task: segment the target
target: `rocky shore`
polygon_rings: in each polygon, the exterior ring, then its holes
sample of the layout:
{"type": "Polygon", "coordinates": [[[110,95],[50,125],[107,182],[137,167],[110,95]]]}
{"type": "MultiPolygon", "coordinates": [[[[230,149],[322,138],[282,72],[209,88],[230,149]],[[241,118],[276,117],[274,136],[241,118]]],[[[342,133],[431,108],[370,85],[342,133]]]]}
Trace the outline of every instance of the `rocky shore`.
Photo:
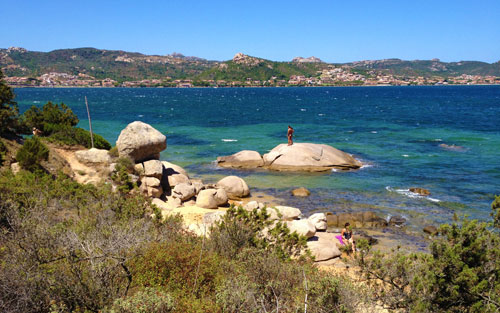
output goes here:
{"type": "MultiPolygon", "coordinates": [[[[307,217],[297,208],[279,204],[283,201],[258,192],[254,194],[243,178],[233,175],[224,177],[215,183],[205,183],[200,179],[191,177],[187,171],[178,165],[160,159],[160,152],[167,148],[167,137],[146,123],[135,121],[122,130],[116,144],[117,156],[111,156],[108,150],[95,149],[72,151],[57,148],[56,151],[71,169],[72,176],[77,182],[97,184],[107,180],[117,172],[117,163],[121,159],[127,159],[132,162],[133,172],[128,174],[130,180],[139,186],[139,191],[151,198],[152,204],[159,208],[163,218],[170,215],[182,215],[185,228],[201,236],[208,235],[210,226],[221,218],[231,205],[241,206],[246,210],[266,210],[271,221],[285,223],[291,231],[307,237],[307,246],[318,263],[338,258],[342,255],[343,244],[339,241],[340,230],[347,221],[356,228],[355,237],[367,239],[371,244],[379,243],[370,233],[381,233],[385,227],[399,227],[406,222],[404,218],[396,217],[387,220],[370,211],[353,213],[316,212],[307,217]]],[[[349,170],[360,168],[362,164],[349,154],[327,145],[308,143],[297,143],[291,146],[283,144],[279,145],[266,154],[245,150],[230,156],[218,157],[216,162],[222,167],[253,169],[258,168],[280,171],[294,171],[323,172],[335,169],[349,170]]],[[[311,193],[303,187],[292,191],[294,197],[308,197],[311,193]]]]}

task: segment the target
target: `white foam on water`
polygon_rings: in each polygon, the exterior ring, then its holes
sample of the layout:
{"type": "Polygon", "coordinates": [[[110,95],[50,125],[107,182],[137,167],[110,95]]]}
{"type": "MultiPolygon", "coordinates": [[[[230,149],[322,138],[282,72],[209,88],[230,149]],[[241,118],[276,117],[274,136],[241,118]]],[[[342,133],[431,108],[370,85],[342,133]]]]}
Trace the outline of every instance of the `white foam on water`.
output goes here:
{"type": "Polygon", "coordinates": [[[360,169],[369,168],[375,166],[372,164],[363,164],[360,169]]]}
{"type": "Polygon", "coordinates": [[[408,189],[395,189],[389,186],[387,186],[384,188],[390,192],[395,192],[402,195],[406,196],[410,198],[417,199],[425,199],[434,202],[441,202],[441,200],[434,198],[423,196],[417,193],[412,192],[408,189]]]}
{"type": "Polygon", "coordinates": [[[40,103],[40,101],[33,101],[33,103],[40,103]]]}
{"type": "Polygon", "coordinates": [[[320,113],[319,112],[318,116],[324,116],[326,114],[320,113]]]}
{"type": "Polygon", "coordinates": [[[409,155],[405,154],[401,155],[404,157],[409,157],[409,155]]]}
{"type": "Polygon", "coordinates": [[[438,139],[434,139],[434,141],[439,142],[444,141],[442,139],[436,138],[438,139]]]}
{"type": "Polygon", "coordinates": [[[378,132],[376,131],[371,131],[371,133],[376,134],[378,132]]]}
{"type": "Polygon", "coordinates": [[[139,113],[138,117],[144,117],[144,115],[140,114],[139,113]]]}
{"type": "Polygon", "coordinates": [[[300,110],[302,111],[306,111],[306,109],[301,108],[300,110]]]}
{"type": "Polygon", "coordinates": [[[235,139],[221,139],[221,141],[226,142],[236,142],[239,140],[235,139]]]}

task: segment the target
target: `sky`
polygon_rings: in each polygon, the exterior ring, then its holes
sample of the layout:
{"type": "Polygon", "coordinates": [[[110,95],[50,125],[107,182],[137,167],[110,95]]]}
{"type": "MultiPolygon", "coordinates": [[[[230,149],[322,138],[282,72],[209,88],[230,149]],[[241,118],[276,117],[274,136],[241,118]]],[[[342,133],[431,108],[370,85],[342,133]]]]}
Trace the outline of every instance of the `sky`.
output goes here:
{"type": "Polygon", "coordinates": [[[178,52],[188,56],[195,56],[213,60],[229,60],[238,52],[277,61],[288,61],[297,56],[307,57],[316,56],[327,62],[340,63],[363,60],[398,58],[406,60],[439,58],[443,61],[477,60],[492,63],[500,60],[500,0],[386,0],[345,0],[315,1],[247,0],[231,1],[222,0],[204,1],[166,0],[162,1],[60,0],[35,1],[29,0],[0,0],[1,19],[0,48],[15,46],[37,51],[49,51],[57,49],[87,47],[162,55],[178,52]]]}

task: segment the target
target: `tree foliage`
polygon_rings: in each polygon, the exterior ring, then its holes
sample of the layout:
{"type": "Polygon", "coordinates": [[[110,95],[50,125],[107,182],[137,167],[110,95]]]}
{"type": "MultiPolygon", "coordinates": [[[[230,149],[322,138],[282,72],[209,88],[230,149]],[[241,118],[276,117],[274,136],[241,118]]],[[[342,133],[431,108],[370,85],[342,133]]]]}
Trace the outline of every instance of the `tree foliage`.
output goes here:
{"type": "Polygon", "coordinates": [[[18,151],[16,155],[16,159],[19,163],[22,168],[31,171],[35,171],[41,169],[41,162],[47,160],[49,155],[49,150],[46,145],[41,142],[39,138],[33,137],[25,140],[22,147],[18,151]]]}
{"type": "Polygon", "coordinates": [[[49,101],[41,109],[35,106],[33,106],[24,113],[25,122],[29,128],[35,127],[40,130],[41,130],[43,135],[48,136],[58,131],[63,128],[76,126],[79,122],[78,118],[68,106],[63,103],[59,104],[55,104],[49,101]]]}
{"type": "Polygon", "coordinates": [[[15,96],[11,88],[7,85],[3,79],[3,74],[0,69],[0,137],[3,137],[17,134],[23,130],[22,124],[19,120],[19,112],[17,104],[14,100],[15,96]]]}
{"type": "MultiPolygon", "coordinates": [[[[73,112],[70,108],[63,103],[59,104],[55,104],[49,101],[41,108],[33,106],[23,114],[23,118],[26,125],[30,128],[36,128],[41,131],[41,136],[48,137],[50,141],[62,144],[71,145],[81,145],[87,148],[91,148],[91,140],[90,133],[86,130],[75,127],[79,121],[78,117],[73,112]]],[[[110,149],[111,145],[100,135],[94,133],[94,147],[100,149],[110,149]]]]}
{"type": "Polygon", "coordinates": [[[359,246],[362,251],[358,261],[366,277],[375,291],[374,295],[376,299],[382,301],[388,309],[399,309],[409,312],[498,312],[500,308],[500,234],[492,228],[493,224],[463,218],[450,225],[442,225],[438,231],[443,235],[433,240],[430,246],[430,254],[424,253],[405,253],[401,251],[396,251],[392,254],[370,253],[367,245],[359,246]]]}

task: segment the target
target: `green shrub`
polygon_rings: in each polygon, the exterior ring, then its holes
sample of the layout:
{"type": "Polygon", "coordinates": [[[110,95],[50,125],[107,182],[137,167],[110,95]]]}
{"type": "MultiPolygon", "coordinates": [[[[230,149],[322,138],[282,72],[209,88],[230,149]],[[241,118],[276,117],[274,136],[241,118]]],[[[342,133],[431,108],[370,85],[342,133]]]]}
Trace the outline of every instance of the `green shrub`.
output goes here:
{"type": "Polygon", "coordinates": [[[16,155],[16,159],[19,163],[22,168],[30,171],[34,171],[41,168],[40,162],[48,159],[49,151],[47,147],[41,142],[39,138],[34,137],[32,138],[26,139],[22,147],[18,151],[16,155]]]}
{"type": "Polygon", "coordinates": [[[15,96],[11,88],[7,85],[3,79],[3,73],[0,69],[0,137],[6,137],[4,136],[14,135],[25,130],[22,124],[19,119],[19,112],[18,108],[17,103],[13,101],[15,96]]]}
{"type": "Polygon", "coordinates": [[[120,156],[119,155],[117,146],[113,146],[109,151],[108,154],[112,157],[116,158],[120,156]]]}
{"type": "Polygon", "coordinates": [[[408,253],[397,251],[391,254],[383,254],[377,251],[368,257],[369,247],[362,248],[358,261],[364,274],[374,289],[374,295],[377,301],[382,301],[389,309],[399,309],[414,312],[498,312],[500,308],[500,234],[492,228],[493,223],[480,222],[464,218],[450,225],[442,225],[438,231],[443,235],[434,239],[430,246],[430,254],[424,253],[408,253]]]}
{"type": "Polygon", "coordinates": [[[173,300],[171,296],[160,289],[147,287],[137,292],[132,296],[115,300],[111,308],[107,313],[149,313],[153,312],[162,313],[172,312],[174,308],[173,300]]]}
{"type": "MultiPolygon", "coordinates": [[[[80,145],[88,148],[92,148],[91,141],[90,132],[81,128],[69,127],[58,127],[58,130],[51,134],[49,138],[50,141],[62,144],[71,145],[80,145]]],[[[94,143],[94,147],[100,149],[104,149],[109,150],[111,147],[110,143],[98,134],[93,133],[94,143]]]]}
{"type": "Polygon", "coordinates": [[[203,249],[202,240],[186,233],[180,237],[160,243],[151,243],[143,250],[140,256],[132,260],[129,264],[134,278],[133,286],[144,287],[155,287],[167,290],[174,297],[176,305],[176,312],[221,312],[217,308],[214,297],[216,287],[223,274],[221,266],[222,260],[216,254],[203,249]]]}
{"type": "Polygon", "coordinates": [[[70,128],[77,125],[79,121],[77,117],[70,108],[63,103],[59,104],[53,104],[49,100],[41,109],[35,106],[33,106],[24,113],[23,116],[26,125],[31,128],[35,127],[42,131],[42,136],[48,136],[59,131],[64,128],[68,127],[70,128]]]}
{"type": "Polygon", "coordinates": [[[134,163],[130,158],[126,157],[122,157],[117,160],[114,171],[111,177],[118,187],[118,189],[121,193],[125,194],[133,189],[138,186],[131,180],[130,175],[134,173],[134,163]]]}
{"type": "Polygon", "coordinates": [[[495,200],[493,202],[491,206],[492,212],[491,214],[493,218],[494,222],[494,226],[500,228],[500,196],[495,196],[495,200]]]}
{"type": "Polygon", "coordinates": [[[7,149],[5,145],[1,139],[0,141],[0,166],[2,166],[4,161],[5,161],[5,155],[7,151],[7,149]]]}
{"type": "Polygon", "coordinates": [[[295,233],[291,233],[286,224],[281,222],[273,223],[269,218],[266,208],[262,209],[255,209],[252,211],[248,211],[239,206],[231,206],[221,220],[211,227],[210,232],[210,239],[208,243],[209,247],[218,253],[229,258],[236,256],[243,249],[249,247],[255,247],[271,251],[283,259],[300,256],[306,248],[306,238],[295,233]]]}

